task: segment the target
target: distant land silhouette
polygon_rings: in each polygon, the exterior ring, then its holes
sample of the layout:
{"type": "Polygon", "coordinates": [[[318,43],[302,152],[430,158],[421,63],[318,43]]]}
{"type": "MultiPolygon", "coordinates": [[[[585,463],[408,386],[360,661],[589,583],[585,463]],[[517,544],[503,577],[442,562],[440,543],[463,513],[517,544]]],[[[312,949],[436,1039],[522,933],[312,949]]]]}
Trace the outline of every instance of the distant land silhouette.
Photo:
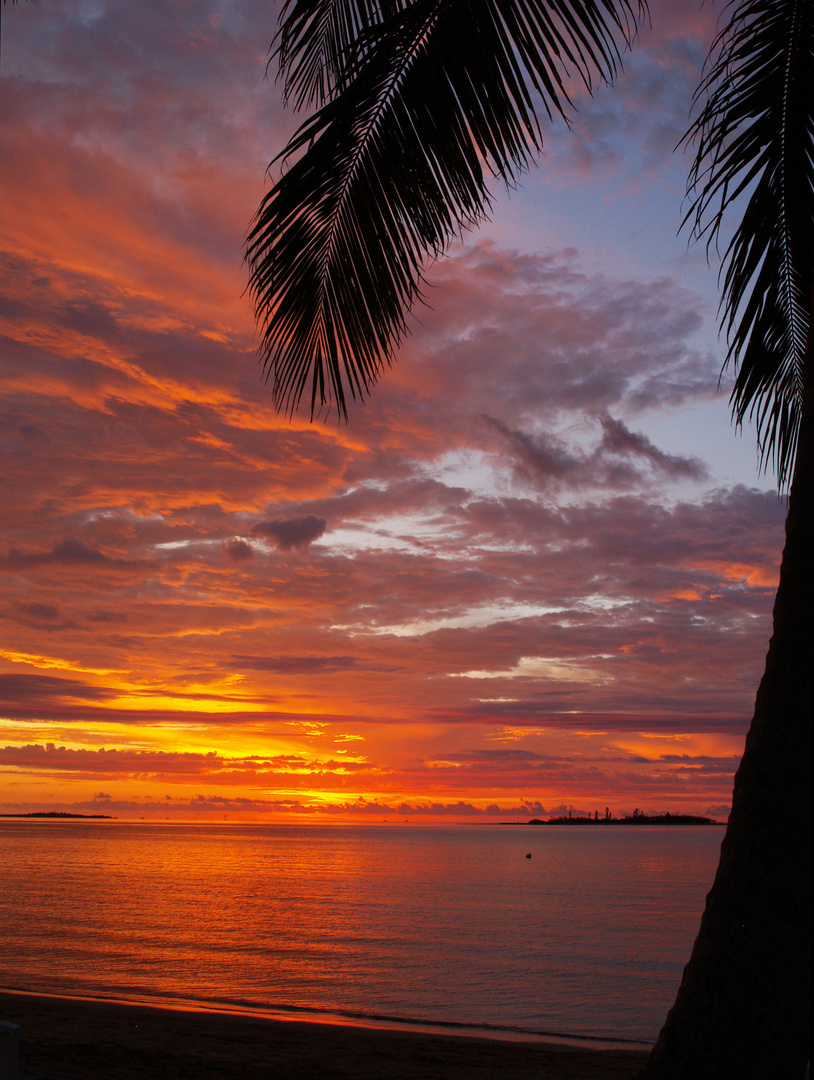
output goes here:
{"type": "Polygon", "coordinates": [[[44,818],[49,819],[101,819],[112,820],[112,815],[90,815],[75,813],[50,811],[48,812],[33,812],[17,814],[12,814],[0,813],[0,818],[36,818],[40,819],[44,818]]]}
{"type": "Polygon", "coordinates": [[[597,811],[593,816],[560,816],[551,818],[546,821],[538,818],[531,819],[527,824],[534,825],[624,825],[718,825],[723,824],[708,817],[684,814],[672,814],[646,815],[642,812],[637,810],[631,815],[620,818],[614,818],[606,808],[604,817],[600,818],[597,811]]]}

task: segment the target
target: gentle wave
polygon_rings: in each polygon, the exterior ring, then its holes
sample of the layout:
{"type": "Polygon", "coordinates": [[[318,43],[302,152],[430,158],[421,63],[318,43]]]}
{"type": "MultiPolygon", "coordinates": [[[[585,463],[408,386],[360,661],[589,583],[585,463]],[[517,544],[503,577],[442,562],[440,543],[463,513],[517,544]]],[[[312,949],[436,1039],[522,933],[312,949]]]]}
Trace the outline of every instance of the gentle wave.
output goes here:
{"type": "Polygon", "coordinates": [[[488,1038],[522,1042],[554,1042],[565,1045],[583,1046],[590,1045],[599,1048],[637,1048],[651,1045],[649,1041],[629,1038],[608,1038],[590,1035],[573,1035],[561,1032],[530,1029],[507,1025],[481,1024],[439,1020],[429,1022],[415,1018],[343,1010],[332,1012],[301,1006],[271,1006],[245,1000],[209,1001],[168,996],[160,997],[156,995],[124,997],[106,995],[44,994],[23,986],[1,986],[0,991],[34,997],[46,997],[58,1000],[109,1003],[206,1014],[248,1016],[275,1021],[316,1023],[390,1030],[406,1030],[433,1033],[449,1033],[474,1038],[488,1038]]]}
{"type": "Polygon", "coordinates": [[[0,823],[3,874],[0,883],[0,921],[5,945],[0,960],[0,983],[49,994],[114,998],[148,1003],[191,1002],[194,1009],[227,1007],[340,1022],[429,1027],[501,1037],[651,1042],[673,1000],[718,858],[718,830],[501,830],[494,827],[428,828],[120,825],[0,823]]]}

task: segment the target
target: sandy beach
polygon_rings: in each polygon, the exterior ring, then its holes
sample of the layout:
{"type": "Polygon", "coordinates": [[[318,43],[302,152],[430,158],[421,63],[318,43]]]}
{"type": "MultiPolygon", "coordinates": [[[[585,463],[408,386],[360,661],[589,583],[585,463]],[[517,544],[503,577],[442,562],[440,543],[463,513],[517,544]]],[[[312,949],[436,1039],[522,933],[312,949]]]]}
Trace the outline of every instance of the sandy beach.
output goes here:
{"type": "Polygon", "coordinates": [[[78,1001],[0,991],[0,1019],[20,1025],[22,1080],[329,1080],[577,1080],[629,1080],[647,1056],[642,1050],[593,1049],[541,1043],[530,1043],[269,1019],[233,1014],[191,1012],[99,1001],[78,1001]]]}

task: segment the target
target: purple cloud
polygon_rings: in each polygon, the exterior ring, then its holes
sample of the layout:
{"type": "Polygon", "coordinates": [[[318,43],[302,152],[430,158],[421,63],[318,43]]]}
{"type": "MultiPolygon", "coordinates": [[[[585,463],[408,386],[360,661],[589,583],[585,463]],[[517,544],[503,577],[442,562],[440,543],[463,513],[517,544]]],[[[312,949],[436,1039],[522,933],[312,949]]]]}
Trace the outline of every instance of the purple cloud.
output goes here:
{"type": "Polygon", "coordinates": [[[270,521],[263,521],[254,526],[252,531],[254,535],[260,536],[272,539],[281,550],[304,549],[324,534],[327,524],[326,519],[318,517],[312,514],[308,514],[300,517],[281,518],[270,521]]]}
{"type": "Polygon", "coordinates": [[[601,488],[605,490],[623,490],[643,484],[648,477],[638,466],[645,463],[651,471],[677,479],[703,480],[708,476],[706,467],[699,459],[668,454],[660,450],[643,434],[631,431],[624,423],[603,412],[599,418],[603,432],[601,440],[593,450],[585,451],[574,449],[548,433],[531,434],[511,427],[495,417],[484,415],[483,420],[498,434],[514,459],[516,471],[522,476],[544,486],[554,484],[573,488],[601,488]]]}
{"type": "Polygon", "coordinates": [[[234,562],[244,562],[253,558],[254,552],[250,544],[243,540],[238,538],[232,538],[224,544],[224,550],[228,558],[234,562]]]}

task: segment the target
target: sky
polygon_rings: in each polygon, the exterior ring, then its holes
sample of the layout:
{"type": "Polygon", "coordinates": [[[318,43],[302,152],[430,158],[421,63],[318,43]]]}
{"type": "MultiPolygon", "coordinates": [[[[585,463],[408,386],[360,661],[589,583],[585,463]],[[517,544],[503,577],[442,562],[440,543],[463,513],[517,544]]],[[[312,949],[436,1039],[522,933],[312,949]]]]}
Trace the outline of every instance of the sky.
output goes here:
{"type": "Polygon", "coordinates": [[[257,0],[46,0],[3,8],[0,68],[0,445],[3,453],[0,620],[0,812],[68,811],[136,818],[392,822],[493,821],[563,813],[693,812],[725,818],[769,637],[786,511],[773,476],[759,473],[752,428],[732,428],[717,320],[717,262],[680,232],[688,161],[679,144],[722,3],[658,0],[616,87],[576,94],[572,124],[546,127],[544,156],[511,193],[496,184],[492,220],[464,237],[428,274],[432,286],[393,367],[348,420],[278,417],[263,379],[242,247],[268,179],[265,169],[297,126],[266,66],[277,8],[257,0]]]}

